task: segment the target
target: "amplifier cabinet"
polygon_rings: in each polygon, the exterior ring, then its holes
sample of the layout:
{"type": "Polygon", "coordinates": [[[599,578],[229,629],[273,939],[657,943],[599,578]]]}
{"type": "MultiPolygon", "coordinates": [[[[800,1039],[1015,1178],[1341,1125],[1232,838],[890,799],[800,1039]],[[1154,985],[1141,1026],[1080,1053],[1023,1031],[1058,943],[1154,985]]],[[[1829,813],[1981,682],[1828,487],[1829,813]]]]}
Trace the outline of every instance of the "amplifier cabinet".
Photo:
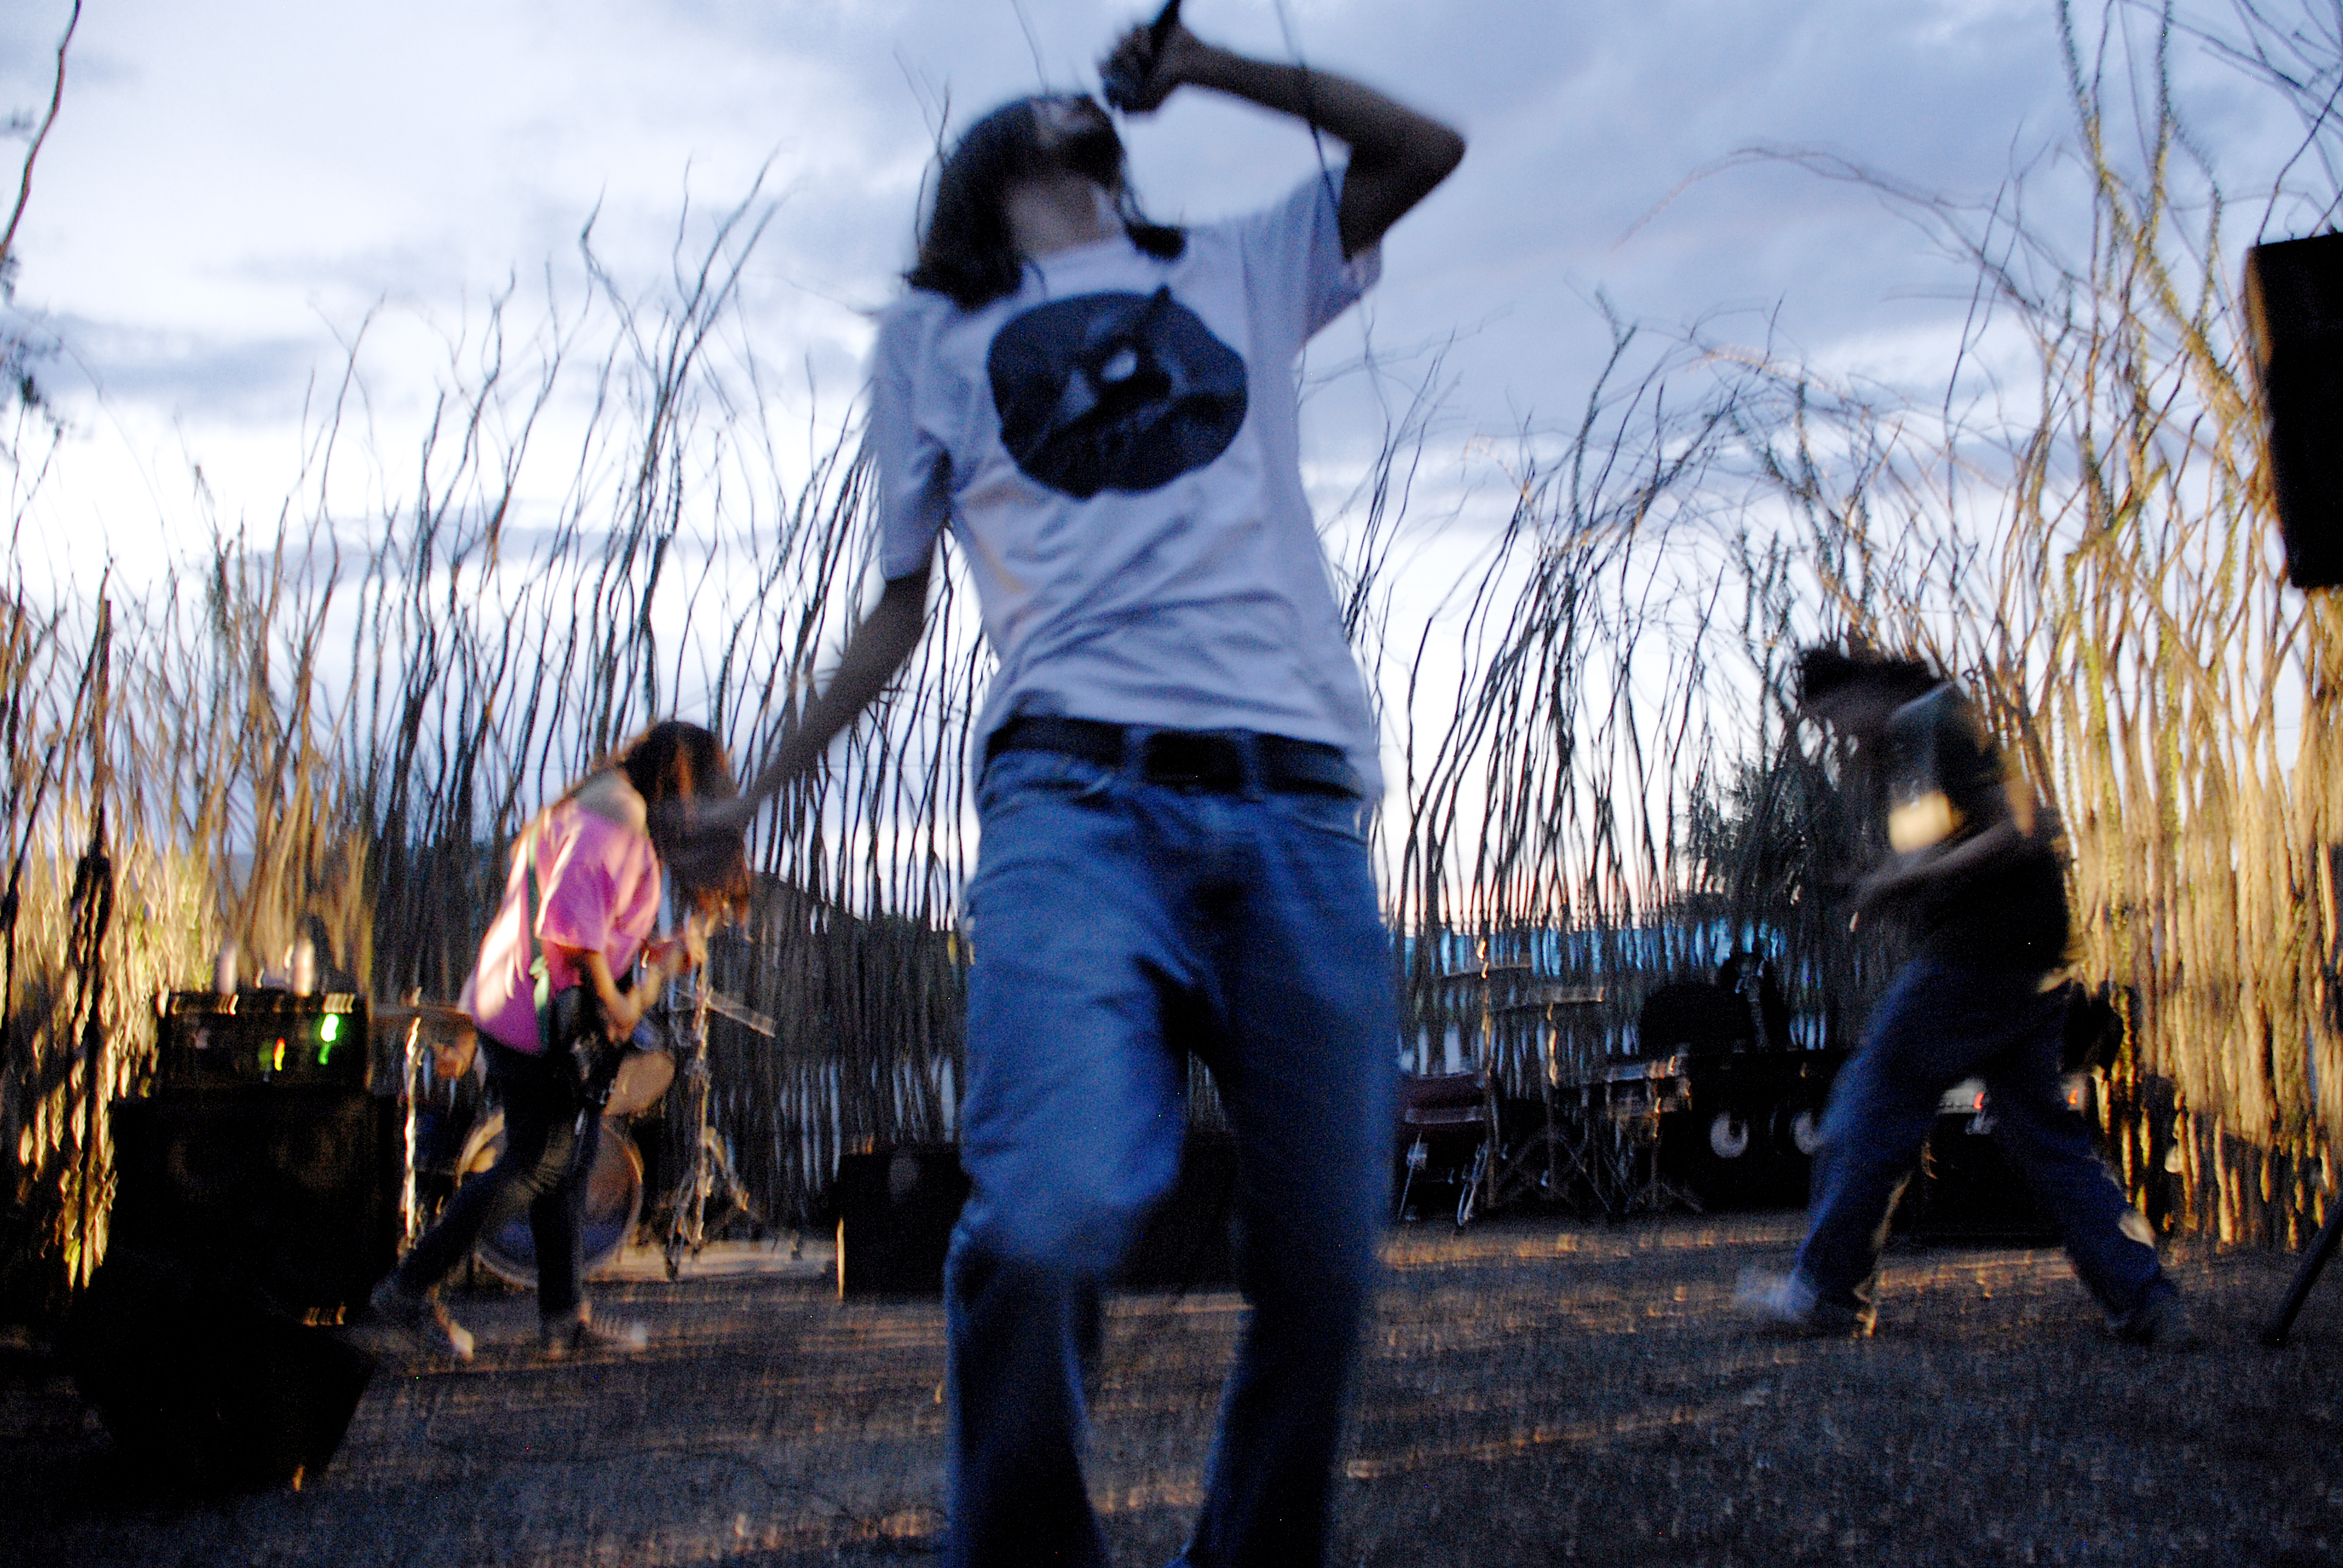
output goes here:
{"type": "Polygon", "coordinates": [[[2343,586],[2343,234],[2254,246],[2247,255],[2244,288],[2250,347],[2269,426],[2269,458],[2289,580],[2305,588],[2343,586]]]}
{"type": "Polygon", "coordinates": [[[61,1342],[79,1388],[130,1461],[169,1486],[204,1493],[271,1487],[323,1473],[337,1450],[375,1367],[375,1357],[345,1331],[304,1326],[233,1273],[200,1259],[150,1254],[116,1243],[75,1305],[61,1342]]]}
{"type": "MultiPolygon", "coordinates": [[[[953,1144],[890,1146],[841,1157],[831,1200],[837,1217],[837,1280],[840,1295],[940,1296],[950,1237],[970,1187],[953,1144]]],[[[1237,1161],[1234,1137],[1223,1129],[1191,1126],[1174,1186],[1142,1220],[1118,1271],[1116,1283],[1128,1290],[1158,1291],[1225,1287],[1237,1282],[1232,1227],[1237,1161]]]]}
{"type": "Polygon", "coordinates": [[[196,1088],[166,1086],[151,1098],[117,1100],[112,1110],[117,1180],[111,1242],[157,1256],[181,1256],[231,1273],[293,1315],[325,1322],[363,1303],[373,1282],[394,1264],[398,1239],[399,1123],[397,1101],[333,1084],[227,1082],[196,1088]]]}
{"type": "Polygon", "coordinates": [[[940,1296],[950,1237],[970,1187],[952,1144],[889,1146],[840,1158],[832,1199],[837,1216],[837,1283],[840,1295],[940,1296]]]}

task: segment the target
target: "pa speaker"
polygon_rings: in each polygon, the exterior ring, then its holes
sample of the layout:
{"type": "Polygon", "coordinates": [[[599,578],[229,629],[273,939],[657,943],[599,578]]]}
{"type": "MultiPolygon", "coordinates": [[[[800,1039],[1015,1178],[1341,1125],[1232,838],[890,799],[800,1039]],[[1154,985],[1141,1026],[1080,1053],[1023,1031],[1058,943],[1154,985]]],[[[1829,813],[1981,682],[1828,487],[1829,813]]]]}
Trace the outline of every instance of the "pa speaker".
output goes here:
{"type": "Polygon", "coordinates": [[[1224,1129],[1190,1125],[1174,1187],[1146,1217],[1119,1271],[1120,1283],[1131,1290],[1158,1291],[1232,1286],[1237,1282],[1232,1228],[1237,1170],[1236,1142],[1233,1134],[1224,1129]]]}
{"type": "MultiPolygon", "coordinates": [[[[940,1295],[950,1236],[970,1187],[953,1145],[903,1145],[841,1158],[832,1197],[837,1217],[837,1277],[840,1295],[930,1296],[940,1295]]],[[[1174,1186],[1142,1220],[1117,1273],[1117,1284],[1134,1290],[1161,1291],[1233,1285],[1236,1280],[1232,1229],[1237,1161],[1234,1137],[1223,1129],[1192,1127],[1186,1138],[1174,1186]]]]}
{"type": "Polygon", "coordinates": [[[936,1144],[889,1147],[840,1158],[833,1195],[837,1217],[837,1282],[840,1295],[940,1296],[950,1238],[970,1187],[953,1145],[936,1144]]]}
{"type": "Polygon", "coordinates": [[[2303,588],[2343,586],[2343,234],[2256,246],[2248,252],[2245,274],[2245,296],[2252,355],[2268,420],[2270,464],[2289,580],[2303,588]]]}
{"type": "Polygon", "coordinates": [[[124,1247],[117,1240],[68,1321],[65,1349],[77,1384],[126,1456],[167,1482],[196,1491],[252,1489],[292,1483],[323,1473],[337,1451],[374,1369],[374,1357],[337,1332],[306,1326],[234,1274],[207,1263],[124,1247]]]}
{"type": "Polygon", "coordinates": [[[116,1101],[112,1112],[118,1185],[110,1231],[116,1244],[150,1253],[192,1259],[226,1273],[293,1315],[330,1321],[363,1302],[371,1285],[397,1261],[399,1167],[397,1102],[328,1083],[231,1083],[116,1101]]]}

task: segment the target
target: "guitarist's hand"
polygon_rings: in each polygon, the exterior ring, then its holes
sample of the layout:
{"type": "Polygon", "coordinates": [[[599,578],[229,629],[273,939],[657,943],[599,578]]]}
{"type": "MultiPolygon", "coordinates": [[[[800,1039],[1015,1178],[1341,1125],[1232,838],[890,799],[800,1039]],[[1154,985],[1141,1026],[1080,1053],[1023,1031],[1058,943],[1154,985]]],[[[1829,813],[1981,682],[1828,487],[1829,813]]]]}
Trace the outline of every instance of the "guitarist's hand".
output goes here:
{"type": "Polygon", "coordinates": [[[709,930],[699,915],[689,916],[679,932],[649,946],[646,955],[646,963],[656,964],[667,980],[691,972],[704,965],[707,960],[709,930]]]}
{"type": "Polygon", "coordinates": [[[566,949],[548,942],[548,954],[559,952],[575,970],[595,998],[604,1033],[612,1040],[622,1040],[630,1035],[663,981],[638,985],[628,990],[620,990],[603,953],[594,950],[566,949]]]}

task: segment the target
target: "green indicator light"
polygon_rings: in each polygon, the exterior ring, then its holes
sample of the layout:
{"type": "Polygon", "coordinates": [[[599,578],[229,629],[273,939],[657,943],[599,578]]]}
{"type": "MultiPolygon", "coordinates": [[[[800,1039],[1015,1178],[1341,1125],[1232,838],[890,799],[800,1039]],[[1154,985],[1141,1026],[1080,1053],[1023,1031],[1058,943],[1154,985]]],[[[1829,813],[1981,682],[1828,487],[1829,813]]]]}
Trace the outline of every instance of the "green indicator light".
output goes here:
{"type": "Polygon", "coordinates": [[[320,1020],[319,1038],[323,1042],[330,1044],[337,1040],[340,1031],[341,1020],[339,1015],[328,1014],[320,1020]]]}

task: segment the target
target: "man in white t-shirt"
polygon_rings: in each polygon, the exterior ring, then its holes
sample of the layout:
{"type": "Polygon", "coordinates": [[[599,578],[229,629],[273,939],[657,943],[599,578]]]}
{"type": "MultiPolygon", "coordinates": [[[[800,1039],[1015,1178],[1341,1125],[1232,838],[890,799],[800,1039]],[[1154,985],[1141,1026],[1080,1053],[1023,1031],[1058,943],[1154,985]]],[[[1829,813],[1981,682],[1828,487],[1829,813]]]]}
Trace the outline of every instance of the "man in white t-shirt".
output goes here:
{"type": "Polygon", "coordinates": [[[1130,196],[1113,125],[1087,96],[1024,99],[979,120],[942,161],[910,292],[885,314],[874,352],[870,417],[885,592],[850,638],[837,675],[744,798],[749,805],[799,773],[885,684],[919,640],[936,543],[948,528],[975,578],[999,669],[981,718],[980,856],[965,900],[973,938],[961,1155],[973,1184],[947,1265],[954,1444],[950,1559],[954,1564],[1100,1563],[1103,1552],[1081,1476],[1084,1368],[1097,1341],[1100,1290],[1178,1167],[1191,1052],[1209,1064],[1239,1141],[1240,1273],[1252,1309],[1187,1563],[1307,1566],[1322,1561],[1331,1471],[1386,1201],[1396,1010],[1363,824],[1379,787],[1375,730],[1299,476],[1295,368],[1305,343],[1374,281],[1382,234],[1447,176],[1463,152],[1457,134],[1346,78],[1237,57],[1176,27],[1126,35],[1109,62],[1142,113],[1190,85],[1304,118],[1349,146],[1350,159],[1261,212],[1182,232],[1145,223],[1130,196]]]}

